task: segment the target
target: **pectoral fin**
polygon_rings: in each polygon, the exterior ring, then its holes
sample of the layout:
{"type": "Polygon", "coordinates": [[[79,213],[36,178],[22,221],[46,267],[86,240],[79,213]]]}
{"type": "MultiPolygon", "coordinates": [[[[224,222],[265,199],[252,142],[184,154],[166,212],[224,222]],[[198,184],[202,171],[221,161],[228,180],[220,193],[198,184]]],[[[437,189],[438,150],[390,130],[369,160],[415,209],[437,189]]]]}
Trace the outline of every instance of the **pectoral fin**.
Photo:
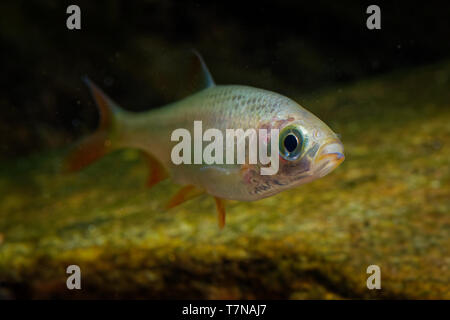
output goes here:
{"type": "Polygon", "coordinates": [[[220,229],[223,229],[225,225],[226,216],[225,205],[225,200],[217,197],[214,197],[216,203],[216,207],[218,212],[218,224],[220,229]]]}
{"type": "Polygon", "coordinates": [[[157,184],[158,183],[168,178],[168,174],[166,170],[161,163],[150,154],[146,152],[142,152],[147,162],[150,171],[148,179],[146,185],[150,188],[157,184]]]}
{"type": "Polygon", "coordinates": [[[199,188],[192,185],[188,185],[183,187],[171,198],[171,199],[167,205],[166,208],[170,209],[178,205],[196,197],[199,196],[204,193],[204,190],[199,188]]]}

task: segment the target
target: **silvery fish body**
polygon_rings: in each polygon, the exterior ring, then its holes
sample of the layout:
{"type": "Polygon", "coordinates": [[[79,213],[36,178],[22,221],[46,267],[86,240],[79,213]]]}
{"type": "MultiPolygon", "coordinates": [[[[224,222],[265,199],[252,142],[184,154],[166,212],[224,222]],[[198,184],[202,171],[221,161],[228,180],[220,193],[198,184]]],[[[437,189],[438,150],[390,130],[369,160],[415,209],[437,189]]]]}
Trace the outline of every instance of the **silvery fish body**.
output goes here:
{"type": "Polygon", "coordinates": [[[205,190],[209,194],[222,198],[245,201],[256,200],[270,196],[282,191],[311,181],[328,173],[343,160],[342,145],[334,133],[322,121],[292,100],[276,93],[246,86],[227,85],[208,88],[180,101],[152,111],[137,114],[125,113],[119,123],[119,144],[124,147],[137,147],[153,154],[168,171],[175,182],[184,185],[194,185],[205,190]],[[280,130],[294,126],[300,127],[303,135],[303,155],[292,162],[280,157],[280,165],[278,173],[274,175],[261,175],[257,165],[239,164],[185,164],[175,165],[171,159],[171,151],[176,142],[171,141],[171,133],[178,128],[186,128],[194,138],[193,121],[202,121],[203,132],[210,128],[220,129],[225,137],[225,129],[269,129],[276,128],[280,130]],[[322,157],[328,153],[333,153],[334,156],[322,157]]]}
{"type": "MultiPolygon", "coordinates": [[[[100,124],[98,130],[78,143],[71,154],[67,157],[66,168],[71,171],[79,170],[113,150],[121,148],[136,148],[142,150],[147,157],[150,169],[148,186],[152,186],[168,177],[175,182],[184,186],[171,200],[169,207],[177,205],[202,193],[214,196],[219,214],[219,226],[223,227],[225,223],[225,212],[223,199],[246,201],[252,201],[268,197],[324,176],[333,170],[344,160],[343,145],[333,131],[318,118],[291,99],[276,93],[247,86],[235,85],[215,85],[209,72],[201,57],[197,54],[203,73],[204,84],[203,89],[181,100],[163,107],[145,112],[135,113],[122,109],[88,79],[85,79],[97,103],[100,113],[100,124]],[[226,137],[228,129],[252,130],[267,133],[262,140],[262,149],[270,149],[270,163],[258,161],[236,161],[237,159],[216,162],[204,161],[201,152],[212,142],[204,141],[200,132],[200,146],[197,142],[195,124],[201,123],[202,133],[212,129],[226,137]],[[189,147],[183,149],[183,153],[189,154],[189,160],[200,156],[200,161],[176,163],[173,158],[173,152],[180,142],[174,141],[173,135],[180,128],[189,134],[189,147]],[[271,174],[262,174],[263,169],[269,166],[273,167],[276,162],[276,171],[271,174]]],[[[227,141],[213,152],[225,157],[229,146],[227,141]]]]}

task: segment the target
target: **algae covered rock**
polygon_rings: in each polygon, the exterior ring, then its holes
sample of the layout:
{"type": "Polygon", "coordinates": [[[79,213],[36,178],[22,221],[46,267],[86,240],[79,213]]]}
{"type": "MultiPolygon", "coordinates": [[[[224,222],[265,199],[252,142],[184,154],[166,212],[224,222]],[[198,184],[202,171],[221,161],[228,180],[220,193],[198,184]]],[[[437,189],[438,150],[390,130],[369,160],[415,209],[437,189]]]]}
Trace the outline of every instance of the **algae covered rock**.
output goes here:
{"type": "Polygon", "coordinates": [[[340,133],[346,150],[346,161],[334,172],[322,179],[264,200],[249,203],[229,202],[227,225],[223,231],[218,229],[213,198],[201,197],[168,211],[163,208],[170,197],[179,187],[167,180],[151,190],[145,188],[147,169],[138,152],[131,150],[115,152],[78,174],[64,175],[59,172],[63,151],[56,151],[2,163],[0,169],[0,298],[287,298],[291,299],[376,298],[449,298],[450,171],[450,63],[443,63],[430,67],[405,71],[339,88],[333,88],[305,97],[293,97],[340,133]],[[381,272],[381,290],[369,290],[366,285],[368,265],[379,265],[381,272]],[[81,270],[81,290],[68,290],[66,267],[77,264],[81,270]]]}

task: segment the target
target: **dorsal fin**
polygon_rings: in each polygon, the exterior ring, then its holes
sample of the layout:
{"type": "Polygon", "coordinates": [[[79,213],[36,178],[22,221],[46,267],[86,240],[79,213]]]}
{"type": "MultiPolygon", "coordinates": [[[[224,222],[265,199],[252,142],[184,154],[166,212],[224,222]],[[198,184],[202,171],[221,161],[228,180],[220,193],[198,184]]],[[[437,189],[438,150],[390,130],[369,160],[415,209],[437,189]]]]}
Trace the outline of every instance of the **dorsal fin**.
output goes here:
{"type": "Polygon", "coordinates": [[[168,103],[180,100],[205,89],[215,86],[215,83],[201,55],[194,49],[189,49],[179,54],[181,55],[169,54],[167,57],[161,58],[161,61],[159,71],[154,74],[158,76],[153,79],[152,83],[164,97],[166,103],[168,103]],[[175,58],[177,67],[170,65],[170,61],[175,58]]]}
{"type": "Polygon", "coordinates": [[[190,49],[194,56],[192,63],[192,71],[191,92],[199,91],[207,88],[215,86],[215,83],[202,57],[198,51],[194,49],[190,49]]]}

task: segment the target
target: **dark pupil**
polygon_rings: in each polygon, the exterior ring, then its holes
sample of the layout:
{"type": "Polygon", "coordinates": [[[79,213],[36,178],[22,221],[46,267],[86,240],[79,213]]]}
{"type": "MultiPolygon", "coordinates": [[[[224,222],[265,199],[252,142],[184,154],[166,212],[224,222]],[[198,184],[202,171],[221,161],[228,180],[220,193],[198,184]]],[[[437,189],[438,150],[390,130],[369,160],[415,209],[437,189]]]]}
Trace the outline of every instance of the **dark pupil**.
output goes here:
{"type": "Polygon", "coordinates": [[[296,137],[292,134],[291,134],[287,136],[286,137],[284,141],[284,145],[288,152],[293,152],[297,147],[298,142],[296,137]]]}

